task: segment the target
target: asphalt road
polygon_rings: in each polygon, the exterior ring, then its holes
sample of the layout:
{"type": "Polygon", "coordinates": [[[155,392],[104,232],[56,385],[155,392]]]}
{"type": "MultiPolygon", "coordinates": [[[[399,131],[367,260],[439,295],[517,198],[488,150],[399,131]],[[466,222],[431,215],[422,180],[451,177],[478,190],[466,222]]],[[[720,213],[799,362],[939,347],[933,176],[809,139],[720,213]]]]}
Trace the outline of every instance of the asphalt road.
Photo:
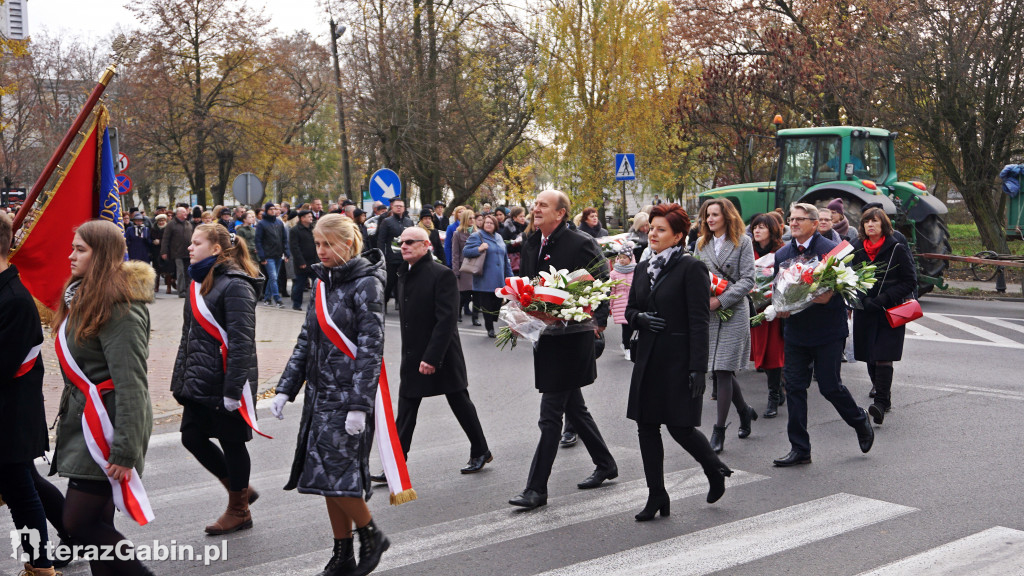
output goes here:
{"type": "MultiPolygon", "coordinates": [[[[736,471],[721,502],[705,504],[706,479],[682,449],[666,439],[666,481],[673,500],[671,517],[642,524],[633,521],[646,496],[634,424],[623,416],[631,365],[618,350],[619,330],[610,330],[609,350],[599,361],[599,381],[583,390],[587,403],[619,464],[619,478],[596,490],[580,491],[574,486],[594,469],[582,445],[560,451],[549,486],[549,504],[535,511],[518,511],[505,502],[523,488],[536,442],[539,396],[533,388],[530,348],[498,351],[480,328],[461,326],[469,366],[470,388],[495,458],[479,475],[463,476],[457,472],[468,458],[469,444],[442,398],[424,401],[408,464],[418,501],[389,507],[386,489],[378,488],[369,506],[393,544],[377,572],[397,575],[566,574],[788,574],[792,575],[923,574],[1024,574],[1024,499],[1020,499],[1024,402],[1024,304],[924,298],[925,318],[911,325],[903,361],[896,365],[894,408],[876,432],[876,445],[867,456],[858,451],[855,433],[840,420],[832,407],[812,389],[809,414],[814,464],[790,469],[772,468],[771,461],[787,452],[785,407],[777,419],[755,421],[750,439],[738,440],[734,415],[722,457],[736,471]]],[[[322,498],[282,491],[291,461],[301,406],[289,403],[282,422],[261,408],[261,425],[275,440],[258,438],[249,444],[253,459],[253,483],[264,495],[253,507],[255,528],[226,537],[228,559],[205,566],[201,560],[148,562],[156,574],[316,574],[330,557],[331,534],[322,498]]],[[[221,512],[227,500],[223,490],[180,445],[175,422],[158,426],[150,446],[144,481],[154,505],[156,521],[141,529],[119,514],[116,523],[135,544],[152,543],[222,547],[221,538],[206,537],[201,530],[221,512]]],[[[864,407],[870,385],[863,364],[843,364],[843,380],[864,407]]],[[[766,401],[765,376],[749,370],[739,376],[747,400],[761,412],[766,401]]],[[[388,316],[387,358],[398,360],[397,314],[388,316]]],[[[706,399],[703,431],[709,434],[715,407],[706,399]]],[[[0,573],[15,573],[19,566],[3,552],[0,573]]],[[[68,575],[88,574],[87,564],[79,561],[63,571],[68,575]]],[[[0,533],[13,527],[4,513],[0,533]]]]}

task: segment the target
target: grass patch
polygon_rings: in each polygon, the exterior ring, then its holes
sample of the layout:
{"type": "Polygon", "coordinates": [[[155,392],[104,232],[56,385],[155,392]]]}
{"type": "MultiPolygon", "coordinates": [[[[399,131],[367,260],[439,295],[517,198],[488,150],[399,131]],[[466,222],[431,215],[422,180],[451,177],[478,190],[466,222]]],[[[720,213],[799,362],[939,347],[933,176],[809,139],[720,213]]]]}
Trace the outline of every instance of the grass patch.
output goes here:
{"type": "MultiPolygon", "coordinates": [[[[970,224],[949,224],[950,238],[950,243],[953,254],[965,256],[972,256],[987,249],[981,241],[976,225],[972,223],[970,224]]],[[[1011,253],[1018,255],[1024,255],[1024,242],[1011,240],[1008,242],[1011,253]]]]}

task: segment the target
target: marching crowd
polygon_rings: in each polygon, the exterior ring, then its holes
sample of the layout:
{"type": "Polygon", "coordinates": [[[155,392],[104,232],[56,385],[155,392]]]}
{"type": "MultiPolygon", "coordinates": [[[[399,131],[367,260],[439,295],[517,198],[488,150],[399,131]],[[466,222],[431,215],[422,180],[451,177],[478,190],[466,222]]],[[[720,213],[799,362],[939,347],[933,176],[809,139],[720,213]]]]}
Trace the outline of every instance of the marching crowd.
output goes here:
{"type": "MultiPolygon", "coordinates": [[[[534,277],[547,269],[588,270],[596,278],[617,280],[614,299],[593,310],[593,329],[541,336],[533,348],[535,385],[540,394],[539,439],[523,491],[509,500],[510,505],[533,509],[547,504],[548,482],[558,449],[581,441],[596,467],[577,487],[592,489],[618,476],[618,466],[586,404],[581,389],[595,381],[608,319],[621,326],[623,353],[634,365],[624,414],[635,422],[649,496],[636,521],[670,515],[661,428],[700,464],[709,481],[708,503],[721,499],[731,470],[721,459],[731,410],[738,414],[737,437],[749,437],[759,413],[746,402],[736,375],[751,362],[766,375],[769,397],[763,416],[770,419],[786,406],[791,451],[773,464],[788,467],[812,462],[807,422],[807,391],[813,381],[855,433],[861,452],[868,452],[892,402],[893,363],[901,359],[904,330],[887,324],[884,311],[914,294],[916,281],[914,261],[883,210],[867,205],[855,230],[845,218],[842,199],[833,200],[828,214],[812,204],[794,204],[786,222],[780,211],[754,216],[748,229],[733,204],[722,199],[705,202],[696,224],[679,204],[658,203],[637,214],[624,242],[608,260],[597,240],[608,236],[592,207],[573,217],[568,196],[550,189],[537,195],[530,209],[458,206],[446,217],[443,203],[422,209],[414,222],[400,198],[366,213],[349,200],[324,207],[320,199],[296,208],[269,202],[256,212],[236,207],[158,209],[152,218],[135,208],[125,215],[125,233],[108,221],[94,220],[78,226],[69,256],[71,275],[50,325],[65,382],[50,473],[69,479],[65,495],[36,472],[34,460],[49,449],[42,398],[43,363],[38,360],[44,338],[36,306],[7,259],[11,243],[11,218],[0,213],[0,430],[10,448],[0,455],[0,491],[17,526],[37,529],[43,540],[25,547],[46,548],[48,521],[63,544],[112,545],[124,539],[114,526],[115,507],[143,525],[153,516],[140,481],[153,420],[146,379],[150,320],[146,304],[161,287],[183,299],[183,330],[170,388],[182,407],[181,443],[227,492],[227,509],[204,530],[216,536],[253,527],[251,507],[261,495],[250,483],[251,466],[246,444],[259,431],[255,410],[257,374],[255,331],[257,305],[282,307],[286,297],[307,315],[270,407],[277,419],[303,393],[298,439],[287,489],[323,497],[333,533],[333,553],[321,576],[372,573],[390,544],[367,508],[372,482],[384,480],[369,469],[368,420],[372,420],[384,349],[384,316],[392,299],[400,317],[401,361],[396,428],[402,454],[409,454],[421,399],[443,395],[470,441],[470,458],[461,473],[475,474],[494,459],[467,387],[469,379],[457,327],[466,317],[493,336],[501,302],[494,293],[511,276],[534,277]],[[880,278],[855,311],[831,291],[816,298],[809,309],[750,327],[756,262],[778,268],[791,259],[825,255],[844,239],[854,241],[855,260],[877,263],[880,278]],[[864,361],[873,386],[873,405],[864,411],[841,381],[841,363],[864,361]],[[699,430],[709,371],[716,411],[710,439],[699,430]],[[729,280],[724,292],[712,292],[711,275],[729,280]]],[[[151,574],[138,560],[89,560],[93,574],[151,574]]],[[[42,553],[25,565],[25,574],[54,574],[55,561],[42,553]]]]}

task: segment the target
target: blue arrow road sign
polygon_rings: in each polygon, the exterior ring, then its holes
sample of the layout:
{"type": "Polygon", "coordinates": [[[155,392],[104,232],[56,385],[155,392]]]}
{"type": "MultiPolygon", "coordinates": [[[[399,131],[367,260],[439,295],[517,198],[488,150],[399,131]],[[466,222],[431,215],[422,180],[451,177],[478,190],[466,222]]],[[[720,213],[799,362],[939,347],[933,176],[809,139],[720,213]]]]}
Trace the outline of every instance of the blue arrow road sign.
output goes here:
{"type": "Polygon", "coordinates": [[[393,171],[386,168],[382,168],[375,172],[371,177],[369,187],[372,198],[389,206],[391,200],[401,195],[401,182],[399,176],[393,171]]]}
{"type": "Polygon", "coordinates": [[[636,180],[636,172],[635,155],[632,153],[617,153],[615,156],[615,162],[614,169],[615,179],[619,181],[632,180],[636,180]]]}

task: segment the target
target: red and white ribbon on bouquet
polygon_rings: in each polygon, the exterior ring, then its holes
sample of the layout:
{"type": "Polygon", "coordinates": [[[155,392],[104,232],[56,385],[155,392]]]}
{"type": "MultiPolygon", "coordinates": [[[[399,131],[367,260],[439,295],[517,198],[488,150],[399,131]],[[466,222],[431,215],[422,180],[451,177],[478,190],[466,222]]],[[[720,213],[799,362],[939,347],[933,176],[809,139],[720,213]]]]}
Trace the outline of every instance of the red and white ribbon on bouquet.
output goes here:
{"type": "Polygon", "coordinates": [[[854,248],[848,241],[844,240],[823,257],[822,261],[826,260],[830,257],[836,257],[838,261],[843,259],[848,255],[853,252],[854,248]]]}
{"type": "MultiPolygon", "coordinates": [[[[374,417],[377,445],[390,493],[390,504],[397,505],[417,499],[416,491],[412,488],[405,458],[398,436],[389,389],[385,364],[382,359],[375,402],[374,417]]],[[[327,297],[325,283],[317,280],[315,294],[315,307],[318,324],[325,335],[339,350],[351,359],[356,360],[357,347],[342,331],[330,316],[326,306],[327,297]]]]}
{"type": "Polygon", "coordinates": [[[13,378],[18,378],[28,373],[34,366],[41,353],[42,343],[38,344],[31,349],[15,374],[13,378]]]}
{"type": "Polygon", "coordinates": [[[529,279],[524,277],[505,278],[505,286],[495,290],[495,296],[523,304],[524,297],[527,298],[527,306],[531,300],[538,300],[552,304],[559,305],[570,297],[570,293],[564,290],[543,286],[534,286],[529,279]]]}
{"type": "MultiPolygon", "coordinates": [[[[86,404],[82,416],[82,424],[85,441],[91,457],[106,475],[113,439],[114,428],[102,400],[102,394],[115,389],[111,379],[95,384],[88,379],[68,350],[66,342],[66,318],[60,327],[56,339],[56,350],[59,361],[64,373],[75,387],[85,396],[86,404]]],[[[147,495],[137,471],[133,467],[129,475],[130,480],[117,480],[107,475],[108,480],[111,484],[114,503],[117,508],[141,525],[145,525],[155,518],[147,495]]]]}
{"type": "MultiPolygon", "coordinates": [[[[200,292],[201,284],[193,281],[190,287],[190,302],[193,316],[204,330],[220,344],[223,372],[227,372],[228,340],[226,331],[219,324],[206,304],[200,292]]],[[[252,401],[252,392],[248,378],[244,383],[240,399],[241,404],[239,411],[244,421],[257,433],[269,439],[274,439],[259,429],[254,405],[252,401]]]]}
{"type": "Polygon", "coordinates": [[[716,276],[715,274],[709,271],[709,274],[711,282],[711,291],[714,296],[720,296],[727,289],[729,282],[716,276]]]}

